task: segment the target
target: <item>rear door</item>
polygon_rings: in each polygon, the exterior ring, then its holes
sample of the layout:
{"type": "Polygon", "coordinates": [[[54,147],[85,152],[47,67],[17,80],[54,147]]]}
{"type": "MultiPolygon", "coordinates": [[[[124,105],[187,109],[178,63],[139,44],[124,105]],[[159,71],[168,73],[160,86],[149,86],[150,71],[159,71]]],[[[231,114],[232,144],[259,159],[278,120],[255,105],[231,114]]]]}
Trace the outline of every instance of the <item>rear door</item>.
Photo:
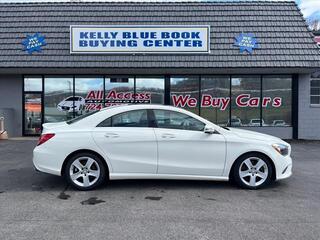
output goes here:
{"type": "Polygon", "coordinates": [[[93,136],[96,143],[103,151],[106,156],[111,162],[114,173],[136,173],[155,174],[157,169],[157,145],[154,130],[149,127],[148,114],[148,110],[142,109],[144,110],[134,110],[118,114],[107,119],[98,125],[93,132],[93,136]]]}

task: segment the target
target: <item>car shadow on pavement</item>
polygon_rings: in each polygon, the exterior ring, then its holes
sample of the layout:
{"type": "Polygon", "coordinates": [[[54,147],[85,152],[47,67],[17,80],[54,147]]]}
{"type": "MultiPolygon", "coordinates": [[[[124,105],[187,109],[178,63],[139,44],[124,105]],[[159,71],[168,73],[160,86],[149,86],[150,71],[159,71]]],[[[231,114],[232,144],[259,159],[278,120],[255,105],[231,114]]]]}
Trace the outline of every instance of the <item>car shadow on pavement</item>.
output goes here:
{"type": "MultiPolygon", "coordinates": [[[[242,190],[230,182],[226,181],[187,180],[158,180],[150,179],[138,180],[135,179],[131,180],[118,180],[108,181],[104,184],[93,191],[110,192],[133,191],[142,192],[151,190],[164,191],[170,190],[179,191],[217,190],[218,191],[237,191],[242,190]]],[[[0,183],[0,192],[17,192],[21,191],[26,192],[45,192],[57,195],[58,193],[60,199],[68,199],[66,192],[80,192],[67,184],[66,180],[62,177],[52,175],[38,172],[30,171],[30,169],[22,169],[15,171],[11,171],[5,181],[0,183]]],[[[275,182],[263,190],[272,190],[277,191],[286,186],[286,184],[280,184],[279,182],[275,182]]]]}
{"type": "MultiPolygon", "coordinates": [[[[177,191],[182,190],[207,190],[225,190],[229,191],[236,190],[242,190],[234,184],[228,181],[218,181],[196,180],[173,180],[137,179],[132,179],[128,180],[117,180],[107,181],[95,190],[98,191],[110,191],[114,192],[121,191],[129,191],[136,190],[134,191],[156,189],[169,190],[173,190],[177,191]]],[[[68,186],[65,179],[63,177],[53,176],[48,174],[38,173],[37,174],[41,175],[33,184],[33,190],[43,190],[50,191],[50,189],[55,190],[59,189],[64,192],[67,191],[79,191],[72,187],[73,186],[68,186]]],[[[275,182],[264,188],[266,190],[271,190],[281,188],[286,186],[286,183],[275,182]]]]}

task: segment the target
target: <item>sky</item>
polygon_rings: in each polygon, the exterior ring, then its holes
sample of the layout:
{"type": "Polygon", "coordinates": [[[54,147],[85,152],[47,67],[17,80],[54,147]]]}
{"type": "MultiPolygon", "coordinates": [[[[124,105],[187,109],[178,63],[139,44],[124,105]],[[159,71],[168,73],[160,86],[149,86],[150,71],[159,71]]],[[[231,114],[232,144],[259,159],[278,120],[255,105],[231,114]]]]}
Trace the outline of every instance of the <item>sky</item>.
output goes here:
{"type": "Polygon", "coordinates": [[[301,9],[305,17],[305,18],[312,19],[319,19],[320,21],[320,0],[296,0],[296,1],[301,9]]]}
{"type": "MultiPolygon", "coordinates": [[[[320,0],[295,0],[304,14],[304,17],[310,20],[319,19],[320,21],[320,0]]],[[[41,0],[0,0],[0,2],[41,2],[41,0]]],[[[71,0],[43,0],[43,2],[65,1],[67,2],[71,0]]],[[[104,0],[75,0],[78,1],[106,1],[104,0]]],[[[221,1],[231,1],[229,0],[218,0],[221,1]]],[[[286,1],[284,0],[273,0],[276,1],[286,1]]],[[[127,0],[117,0],[119,1],[129,1],[127,0]]],[[[164,1],[173,1],[171,0],[161,0],[164,1]]],[[[137,1],[145,1],[143,0],[134,0],[137,1]]],[[[234,1],[240,1],[238,0],[231,0],[234,1]]],[[[148,0],[151,1],[155,1],[153,0],[148,0]]],[[[112,0],[115,1],[117,1],[116,0],[112,0]]]]}

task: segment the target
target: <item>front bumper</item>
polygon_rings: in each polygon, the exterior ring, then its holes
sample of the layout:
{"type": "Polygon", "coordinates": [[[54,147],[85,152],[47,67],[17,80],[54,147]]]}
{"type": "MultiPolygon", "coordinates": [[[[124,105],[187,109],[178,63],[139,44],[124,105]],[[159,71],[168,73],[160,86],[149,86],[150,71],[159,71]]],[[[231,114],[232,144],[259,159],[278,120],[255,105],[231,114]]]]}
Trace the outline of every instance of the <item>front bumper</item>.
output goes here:
{"type": "Polygon", "coordinates": [[[277,158],[275,162],[276,170],[276,180],[280,180],[288,178],[292,175],[292,158],[289,156],[285,156],[287,157],[282,157],[278,159],[277,158]]]}

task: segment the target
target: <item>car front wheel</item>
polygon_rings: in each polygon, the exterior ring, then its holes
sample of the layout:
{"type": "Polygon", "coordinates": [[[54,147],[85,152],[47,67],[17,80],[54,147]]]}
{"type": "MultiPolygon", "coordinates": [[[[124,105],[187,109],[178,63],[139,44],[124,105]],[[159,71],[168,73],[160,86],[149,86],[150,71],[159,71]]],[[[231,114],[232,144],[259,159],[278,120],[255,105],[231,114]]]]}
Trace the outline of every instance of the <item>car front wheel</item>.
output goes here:
{"type": "Polygon", "coordinates": [[[69,159],[65,168],[65,172],[64,173],[68,182],[74,187],[80,190],[90,190],[95,188],[102,184],[106,177],[106,171],[103,163],[101,159],[95,155],[90,153],[81,153],[75,155],[69,159]]]}
{"type": "Polygon", "coordinates": [[[261,154],[255,153],[247,154],[239,158],[235,164],[233,171],[233,177],[237,185],[243,188],[250,189],[258,189],[268,185],[272,180],[272,176],[273,172],[271,163],[269,159],[265,156],[261,154]]]}

